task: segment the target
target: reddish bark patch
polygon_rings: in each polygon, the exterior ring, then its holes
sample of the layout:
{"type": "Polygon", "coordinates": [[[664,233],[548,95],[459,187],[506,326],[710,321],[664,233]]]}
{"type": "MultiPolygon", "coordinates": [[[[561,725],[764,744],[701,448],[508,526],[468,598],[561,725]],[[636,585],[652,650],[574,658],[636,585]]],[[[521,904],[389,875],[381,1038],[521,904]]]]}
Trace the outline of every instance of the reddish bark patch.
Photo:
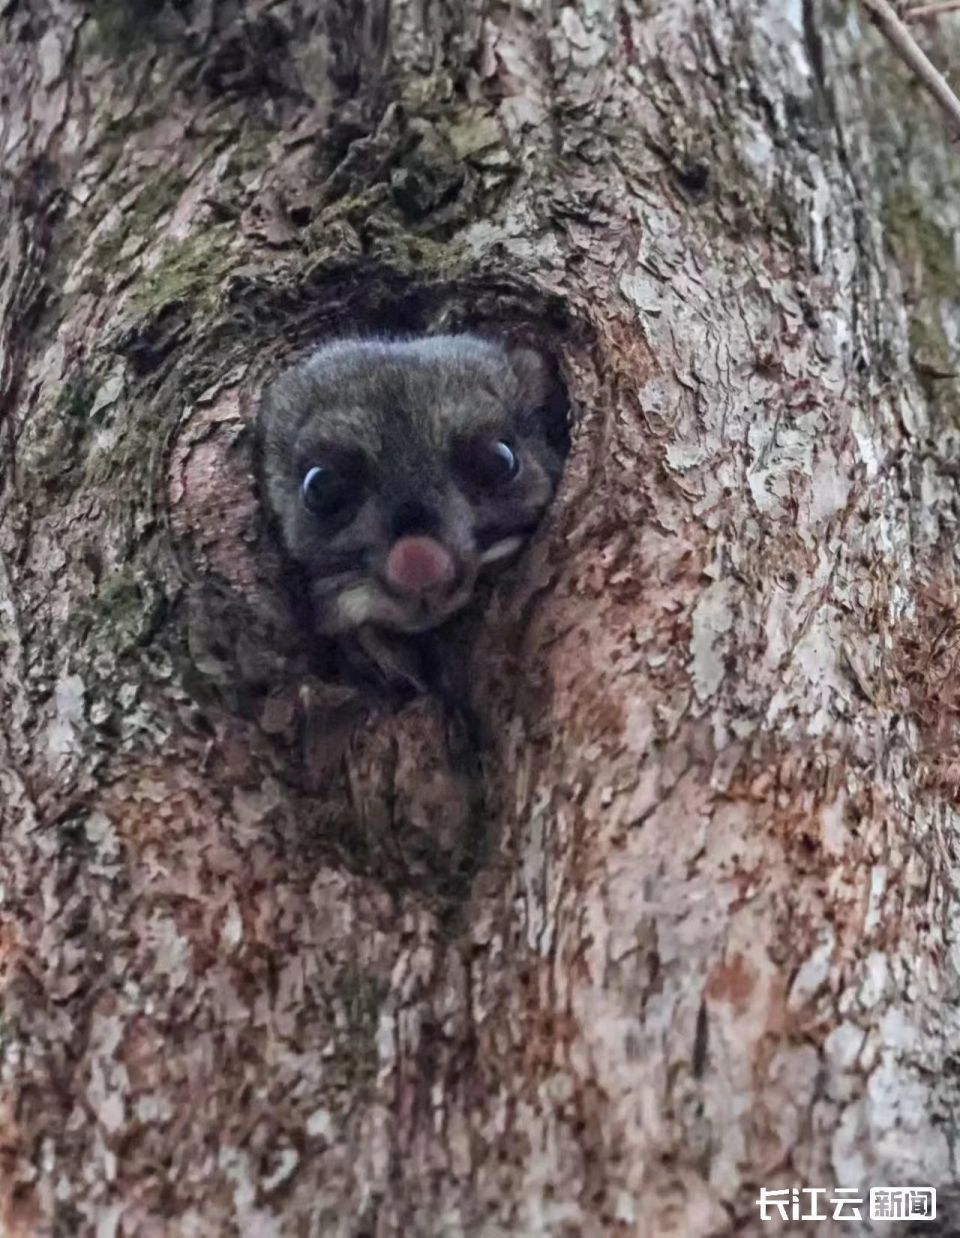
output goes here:
{"type": "Polygon", "coordinates": [[[956,801],[960,800],[960,670],[960,587],[953,580],[929,585],[917,592],[915,614],[896,631],[897,640],[890,666],[892,679],[906,699],[907,708],[919,727],[919,758],[923,785],[956,801]]]}
{"type": "Polygon", "coordinates": [[[731,958],[712,969],[706,985],[706,994],[709,999],[729,1003],[737,1014],[743,1014],[747,1009],[757,981],[757,975],[741,953],[735,953],[731,958]]]}
{"type": "Polygon", "coordinates": [[[23,1129],[16,1119],[12,1104],[8,1101],[0,1110],[0,1174],[2,1178],[0,1189],[0,1229],[11,1238],[27,1238],[39,1232],[43,1216],[34,1183],[35,1171],[24,1155],[25,1142],[23,1129]]]}

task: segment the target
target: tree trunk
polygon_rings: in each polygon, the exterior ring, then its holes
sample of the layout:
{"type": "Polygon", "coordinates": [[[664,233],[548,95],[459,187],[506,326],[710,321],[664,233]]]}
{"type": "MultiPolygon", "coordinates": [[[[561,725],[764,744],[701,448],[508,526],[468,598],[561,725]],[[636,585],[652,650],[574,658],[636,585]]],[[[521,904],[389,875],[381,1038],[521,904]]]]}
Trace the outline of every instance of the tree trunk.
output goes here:
{"type": "Polygon", "coordinates": [[[958,1154],[957,676],[957,249],[960,173],[940,118],[849,3],[741,0],[499,5],[207,0],[8,0],[0,9],[2,216],[0,275],[0,759],[3,1154],[0,1217],[7,1235],[701,1235],[808,1232],[806,1224],[759,1217],[760,1187],[849,1188],[864,1196],[861,1222],[822,1221],[816,1233],[869,1232],[865,1193],[881,1185],[935,1185],[947,1214],[958,1154]],[[251,476],[251,421],[259,387],[288,354],[338,332],[410,331],[534,320],[559,339],[576,413],[573,453],[547,529],[485,603],[471,669],[486,732],[480,804],[447,768],[437,706],[369,711],[310,667],[288,614],[251,476]]]}

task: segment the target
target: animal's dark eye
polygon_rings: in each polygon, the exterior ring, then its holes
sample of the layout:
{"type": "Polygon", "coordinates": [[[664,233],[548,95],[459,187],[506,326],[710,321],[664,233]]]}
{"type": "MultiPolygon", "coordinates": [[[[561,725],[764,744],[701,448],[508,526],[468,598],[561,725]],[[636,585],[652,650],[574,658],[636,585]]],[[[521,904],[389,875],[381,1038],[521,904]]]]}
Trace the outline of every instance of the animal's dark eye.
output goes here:
{"type": "Polygon", "coordinates": [[[301,491],[304,504],[311,512],[319,517],[331,517],[341,512],[352,500],[354,493],[352,481],[331,467],[317,466],[309,469],[304,478],[301,491]]]}
{"type": "Polygon", "coordinates": [[[511,446],[506,441],[498,440],[489,447],[490,463],[491,471],[499,477],[501,476],[506,480],[510,480],[518,474],[520,465],[518,457],[511,446]]]}
{"type": "Polygon", "coordinates": [[[459,454],[459,465],[466,478],[486,489],[500,489],[510,484],[518,475],[521,467],[519,458],[513,446],[505,440],[474,439],[463,446],[459,454]]]}

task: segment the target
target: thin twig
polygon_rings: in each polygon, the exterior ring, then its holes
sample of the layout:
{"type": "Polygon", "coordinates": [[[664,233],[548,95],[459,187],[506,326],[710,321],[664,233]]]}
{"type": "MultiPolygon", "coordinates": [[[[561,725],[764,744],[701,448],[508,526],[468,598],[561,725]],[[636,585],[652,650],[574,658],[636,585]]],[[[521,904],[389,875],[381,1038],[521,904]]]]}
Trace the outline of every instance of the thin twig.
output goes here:
{"type": "Polygon", "coordinates": [[[942,15],[960,10],[960,0],[941,0],[941,2],[917,6],[906,11],[903,15],[903,22],[924,21],[935,21],[942,15]]]}
{"type": "Polygon", "coordinates": [[[918,45],[909,31],[887,0],[861,0],[861,4],[870,18],[903,61],[909,66],[923,86],[930,92],[953,123],[960,134],[960,100],[937,69],[918,45]]]}

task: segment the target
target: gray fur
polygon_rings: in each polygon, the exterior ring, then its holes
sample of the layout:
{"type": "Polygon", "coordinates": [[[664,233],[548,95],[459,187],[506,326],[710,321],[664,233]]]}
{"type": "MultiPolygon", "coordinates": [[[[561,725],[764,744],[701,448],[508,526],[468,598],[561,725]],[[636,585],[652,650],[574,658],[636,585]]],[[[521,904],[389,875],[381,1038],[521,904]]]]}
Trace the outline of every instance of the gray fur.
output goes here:
{"type": "Polygon", "coordinates": [[[307,581],[317,631],[342,635],[367,626],[394,632],[421,632],[440,624],[469,601],[480,570],[494,570],[523,544],[552,498],[563,460],[551,442],[543,413],[556,382],[549,362],[535,348],[515,347],[465,334],[403,340],[343,339],[323,346],[306,360],[286,371],[263,393],[259,420],[263,491],[285,550],[301,567],[307,581]],[[464,570],[457,590],[438,607],[414,606],[383,587],[382,568],[394,540],[397,512],[411,502],[421,503],[437,517],[432,535],[448,547],[464,570]],[[345,455],[363,470],[362,498],[348,522],[329,528],[304,506],[300,490],[307,469],[345,455]],[[503,492],[481,493],[454,465],[458,444],[475,435],[509,439],[521,461],[521,473],[503,492]]]}

